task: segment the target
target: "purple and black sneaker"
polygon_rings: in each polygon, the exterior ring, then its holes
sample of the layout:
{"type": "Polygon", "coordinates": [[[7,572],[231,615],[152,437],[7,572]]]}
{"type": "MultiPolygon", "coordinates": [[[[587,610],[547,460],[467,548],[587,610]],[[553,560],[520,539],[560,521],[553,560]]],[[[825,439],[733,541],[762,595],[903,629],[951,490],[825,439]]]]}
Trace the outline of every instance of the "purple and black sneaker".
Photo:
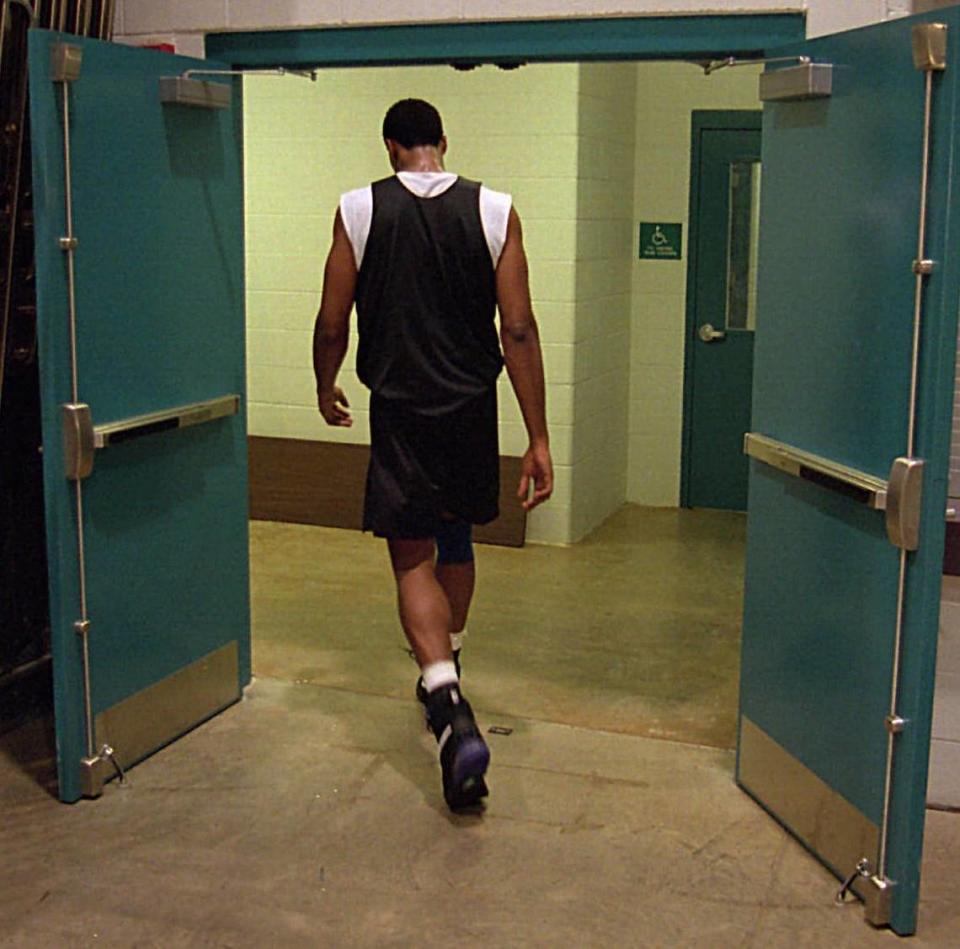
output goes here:
{"type": "Polygon", "coordinates": [[[458,685],[452,684],[440,688],[428,694],[426,703],[428,722],[438,741],[445,799],[452,812],[477,807],[488,792],[484,776],[490,761],[490,752],[479,731],[470,705],[460,692],[458,685]]]}

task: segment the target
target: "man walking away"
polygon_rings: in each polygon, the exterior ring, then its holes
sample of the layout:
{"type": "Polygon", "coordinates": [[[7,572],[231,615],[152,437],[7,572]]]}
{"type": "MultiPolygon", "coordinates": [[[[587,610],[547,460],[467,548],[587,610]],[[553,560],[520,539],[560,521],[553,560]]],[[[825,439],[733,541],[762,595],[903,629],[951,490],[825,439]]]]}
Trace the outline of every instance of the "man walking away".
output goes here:
{"type": "Polygon", "coordinates": [[[444,170],[447,143],[437,109],[423,100],[407,99],[392,105],[384,119],[382,133],[394,175],[343,195],[336,213],[314,336],[314,364],[320,413],[330,426],[351,426],[348,400],[335,380],[347,349],[350,311],[356,302],[359,339],[357,372],[370,394],[371,458],[367,476],[363,527],[386,539],[397,586],[400,621],[422,672],[416,689],[439,747],[445,801],[454,811],[478,805],[488,793],[485,778],[490,754],[459,686],[459,657],[475,581],[472,525],[488,523],[498,516],[499,468],[496,380],[505,362],[530,437],[517,493],[528,511],[551,496],[553,475],[545,413],[544,378],[538,332],[531,304],[520,220],[509,197],[444,170]]]}

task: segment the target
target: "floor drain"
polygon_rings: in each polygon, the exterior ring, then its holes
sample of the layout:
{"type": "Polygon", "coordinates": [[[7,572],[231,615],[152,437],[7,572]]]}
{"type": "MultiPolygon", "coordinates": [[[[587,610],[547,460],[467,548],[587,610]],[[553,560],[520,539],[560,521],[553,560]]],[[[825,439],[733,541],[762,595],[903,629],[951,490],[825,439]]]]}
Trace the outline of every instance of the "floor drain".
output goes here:
{"type": "Polygon", "coordinates": [[[489,734],[508,736],[513,733],[513,728],[495,725],[488,729],[489,734]]]}

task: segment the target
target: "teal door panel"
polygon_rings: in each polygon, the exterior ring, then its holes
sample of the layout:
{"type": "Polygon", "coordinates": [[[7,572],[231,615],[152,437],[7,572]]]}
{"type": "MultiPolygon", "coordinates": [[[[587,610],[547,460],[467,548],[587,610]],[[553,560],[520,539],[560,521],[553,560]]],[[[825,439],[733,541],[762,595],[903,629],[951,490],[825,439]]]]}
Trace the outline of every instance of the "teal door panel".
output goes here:
{"type": "Polygon", "coordinates": [[[160,104],[159,78],[212,63],[36,30],[29,37],[44,465],[60,797],[69,802],[88,792],[81,761],[110,743],[121,765],[130,765],[237,698],[250,677],[245,417],[242,181],[239,94],[225,111],[160,104]],[[229,396],[239,396],[239,412],[181,429],[158,423],[95,452],[92,474],[81,481],[92,735],[87,733],[83,641],[73,625],[81,618],[76,482],[66,479],[61,406],[72,401],[67,256],[59,241],[66,232],[63,108],[63,84],[51,80],[51,48],[62,41],[81,49],[80,76],[68,84],[76,302],[76,366],[79,400],[89,406],[94,427],[229,396]]]}
{"type": "Polygon", "coordinates": [[[746,317],[749,289],[751,202],[756,192],[754,176],[759,176],[761,112],[694,112],[691,187],[691,252],[688,273],[688,310],[685,364],[684,459],[682,475],[683,506],[743,510],[747,507],[748,463],[742,452],[744,434],[750,430],[754,325],[746,317]],[[700,330],[709,325],[718,335],[713,339],[702,339],[700,330]],[[737,294],[741,282],[744,293],[737,294]]]}
{"type": "MultiPolygon", "coordinates": [[[[900,552],[887,537],[883,513],[872,509],[851,491],[793,476],[755,459],[751,460],[737,780],[843,878],[865,857],[870,874],[855,885],[873,922],[888,922],[902,935],[915,931],[938,620],[960,269],[952,253],[958,221],[952,146],[956,133],[958,59],[951,48],[946,72],[933,76],[930,214],[926,254],[938,263],[926,282],[918,377],[915,456],[926,460],[918,550],[905,556],[905,600],[899,669],[895,669],[900,552]],[[904,730],[890,739],[886,724],[895,682],[904,730]],[[894,746],[887,794],[888,740],[894,746]]],[[[925,74],[913,66],[911,41],[913,26],[931,20],[947,22],[955,46],[960,10],[944,10],[826,38],[776,53],[801,53],[834,66],[831,98],[767,103],[763,111],[761,234],[752,431],[885,481],[894,459],[907,453],[916,257],[920,193],[925,74]]]]}

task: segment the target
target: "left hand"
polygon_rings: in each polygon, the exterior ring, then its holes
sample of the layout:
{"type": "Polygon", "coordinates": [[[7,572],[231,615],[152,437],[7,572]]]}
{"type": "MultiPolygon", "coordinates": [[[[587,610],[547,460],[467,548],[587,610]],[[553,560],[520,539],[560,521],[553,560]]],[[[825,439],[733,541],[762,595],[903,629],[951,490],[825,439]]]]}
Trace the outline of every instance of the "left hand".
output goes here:
{"type": "Polygon", "coordinates": [[[338,386],[334,386],[330,392],[318,392],[318,403],[320,414],[329,425],[337,427],[351,427],[354,421],[348,410],[349,403],[342,389],[338,386]]]}

